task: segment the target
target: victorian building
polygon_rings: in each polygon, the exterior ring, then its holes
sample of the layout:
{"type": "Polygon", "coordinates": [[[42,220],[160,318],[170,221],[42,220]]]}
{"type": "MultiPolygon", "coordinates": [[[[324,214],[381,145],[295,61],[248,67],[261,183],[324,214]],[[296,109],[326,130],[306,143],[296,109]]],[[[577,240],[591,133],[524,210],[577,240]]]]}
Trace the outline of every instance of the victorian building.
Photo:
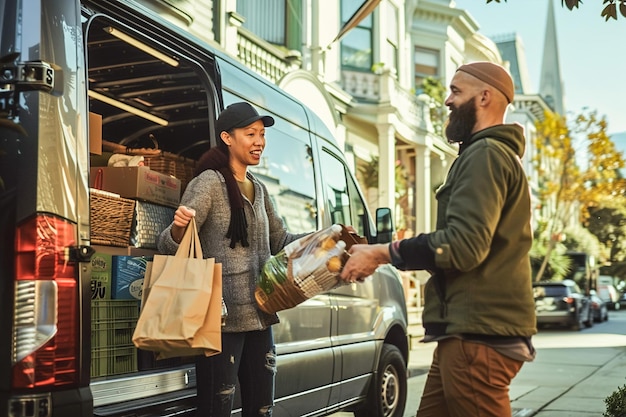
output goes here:
{"type": "MultiPolygon", "coordinates": [[[[542,88],[550,90],[546,99],[536,92],[529,91],[525,58],[520,40],[515,35],[492,40],[479,33],[479,24],[465,11],[456,8],[453,0],[145,0],[141,3],[188,31],[231,54],[243,63],[299,99],[318,114],[343,147],[360,182],[371,212],[377,207],[394,208],[396,226],[401,237],[433,229],[435,206],[434,192],[443,182],[457,151],[441,134],[447,111],[442,101],[447,94],[447,86],[458,66],[467,62],[483,60],[499,63],[510,69],[515,79],[516,96],[508,115],[509,121],[515,121],[525,126],[528,140],[527,156],[533,153],[534,122],[562,97],[559,73],[556,78],[542,72],[542,88]],[[425,79],[444,89],[424,90],[425,79]]],[[[532,179],[532,165],[528,156],[523,162],[532,179]]],[[[418,273],[412,276],[416,279],[426,278],[418,273]]]]}

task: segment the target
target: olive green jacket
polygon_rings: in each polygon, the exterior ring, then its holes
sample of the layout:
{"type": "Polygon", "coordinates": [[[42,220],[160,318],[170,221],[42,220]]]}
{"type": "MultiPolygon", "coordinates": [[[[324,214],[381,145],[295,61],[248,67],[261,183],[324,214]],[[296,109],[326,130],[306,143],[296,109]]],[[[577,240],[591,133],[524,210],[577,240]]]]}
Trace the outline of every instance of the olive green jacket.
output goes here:
{"type": "Polygon", "coordinates": [[[436,231],[426,235],[429,248],[434,254],[434,274],[426,284],[423,320],[427,335],[464,334],[515,336],[530,336],[536,333],[536,324],[529,253],[532,241],[530,190],[521,161],[525,148],[525,140],[522,127],[515,123],[490,127],[474,134],[470,141],[462,144],[459,156],[452,165],[445,182],[437,192],[438,207],[436,231]]]}

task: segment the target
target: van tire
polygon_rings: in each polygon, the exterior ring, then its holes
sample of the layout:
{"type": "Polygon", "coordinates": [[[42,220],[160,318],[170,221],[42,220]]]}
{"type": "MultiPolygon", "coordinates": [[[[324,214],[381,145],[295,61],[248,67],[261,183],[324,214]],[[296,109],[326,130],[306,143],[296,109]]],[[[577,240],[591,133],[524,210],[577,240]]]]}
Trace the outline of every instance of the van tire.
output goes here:
{"type": "Polygon", "coordinates": [[[374,382],[370,387],[365,405],[354,412],[355,417],[402,417],[405,409],[408,387],[406,362],[400,351],[396,346],[385,343],[382,348],[381,354],[374,382]]]}

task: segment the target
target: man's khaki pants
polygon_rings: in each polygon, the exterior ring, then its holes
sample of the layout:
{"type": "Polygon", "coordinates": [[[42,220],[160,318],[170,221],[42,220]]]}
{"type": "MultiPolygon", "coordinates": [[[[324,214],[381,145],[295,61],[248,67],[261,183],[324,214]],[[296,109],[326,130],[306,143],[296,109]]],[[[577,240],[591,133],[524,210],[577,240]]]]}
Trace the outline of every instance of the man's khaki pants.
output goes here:
{"type": "Polygon", "coordinates": [[[416,417],[502,417],[511,416],[509,389],[510,382],[520,370],[523,362],[506,357],[487,345],[451,337],[438,342],[416,417]]]}

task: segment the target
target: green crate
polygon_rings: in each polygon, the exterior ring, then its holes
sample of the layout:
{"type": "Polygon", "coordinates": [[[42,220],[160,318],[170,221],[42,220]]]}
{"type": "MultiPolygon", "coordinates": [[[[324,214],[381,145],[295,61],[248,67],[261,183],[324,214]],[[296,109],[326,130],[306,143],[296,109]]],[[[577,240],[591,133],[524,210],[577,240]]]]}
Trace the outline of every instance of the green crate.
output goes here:
{"type": "Polygon", "coordinates": [[[91,368],[91,377],[98,377],[135,372],[137,371],[137,349],[133,346],[126,346],[124,347],[119,347],[96,349],[92,349],[91,368]]]}
{"type": "Polygon", "coordinates": [[[93,349],[101,349],[107,347],[127,346],[132,344],[132,336],[136,326],[137,320],[135,319],[131,319],[129,320],[118,320],[112,321],[108,320],[104,321],[92,321],[91,332],[91,344],[93,349]]]}
{"type": "Polygon", "coordinates": [[[110,320],[136,320],[139,315],[139,300],[92,300],[91,305],[92,322],[98,322],[110,320]]]}

